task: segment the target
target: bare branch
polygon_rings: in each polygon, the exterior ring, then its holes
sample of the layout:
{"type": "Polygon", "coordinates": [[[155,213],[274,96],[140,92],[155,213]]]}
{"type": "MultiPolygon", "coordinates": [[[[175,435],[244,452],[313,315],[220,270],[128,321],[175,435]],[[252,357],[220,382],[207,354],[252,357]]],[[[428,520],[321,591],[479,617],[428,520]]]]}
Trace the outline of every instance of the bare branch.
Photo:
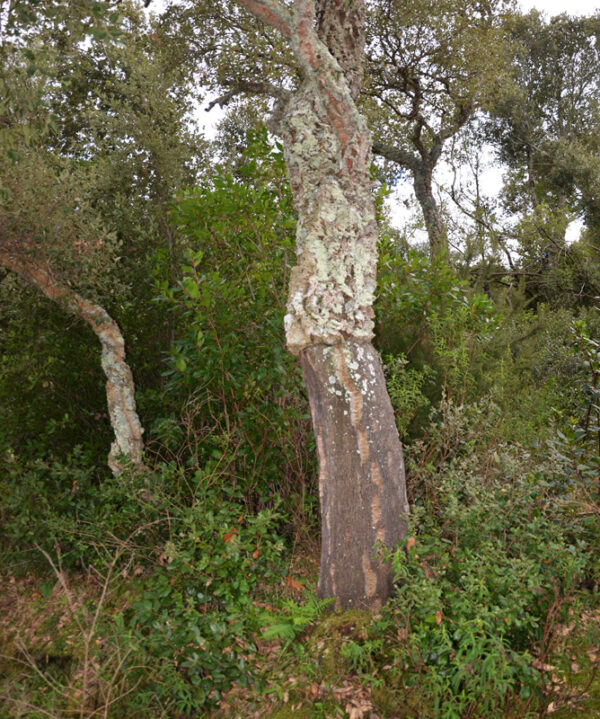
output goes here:
{"type": "Polygon", "coordinates": [[[291,38],[292,32],[292,19],[290,14],[286,8],[277,0],[238,0],[238,2],[256,17],[265,23],[277,29],[287,38],[291,38]]]}
{"type": "Polygon", "coordinates": [[[261,95],[275,98],[283,102],[287,101],[290,95],[289,91],[267,82],[258,82],[238,81],[232,88],[209,103],[206,109],[207,113],[217,105],[224,107],[236,97],[243,94],[261,95]]]}

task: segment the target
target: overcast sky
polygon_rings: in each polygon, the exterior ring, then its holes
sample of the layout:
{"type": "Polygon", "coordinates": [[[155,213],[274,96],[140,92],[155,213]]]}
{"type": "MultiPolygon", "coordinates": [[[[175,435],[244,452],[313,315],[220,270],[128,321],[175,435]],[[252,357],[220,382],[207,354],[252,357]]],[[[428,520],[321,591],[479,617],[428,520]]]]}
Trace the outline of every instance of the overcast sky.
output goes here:
{"type": "Polygon", "coordinates": [[[589,15],[594,13],[600,6],[600,0],[571,0],[567,3],[563,0],[520,0],[520,6],[526,11],[534,7],[550,15],[566,12],[571,15],[580,14],[589,15]]]}

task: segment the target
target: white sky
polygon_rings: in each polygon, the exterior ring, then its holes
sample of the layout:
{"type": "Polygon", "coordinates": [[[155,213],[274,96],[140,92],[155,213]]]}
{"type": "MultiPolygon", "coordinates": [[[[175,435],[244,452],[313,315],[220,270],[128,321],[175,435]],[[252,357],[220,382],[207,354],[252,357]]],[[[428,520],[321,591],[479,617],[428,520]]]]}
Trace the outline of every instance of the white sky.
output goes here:
{"type": "Polygon", "coordinates": [[[559,14],[565,12],[571,15],[590,15],[600,8],[600,0],[571,0],[567,3],[563,0],[520,0],[519,4],[524,11],[534,8],[544,12],[549,15],[559,14]]]}

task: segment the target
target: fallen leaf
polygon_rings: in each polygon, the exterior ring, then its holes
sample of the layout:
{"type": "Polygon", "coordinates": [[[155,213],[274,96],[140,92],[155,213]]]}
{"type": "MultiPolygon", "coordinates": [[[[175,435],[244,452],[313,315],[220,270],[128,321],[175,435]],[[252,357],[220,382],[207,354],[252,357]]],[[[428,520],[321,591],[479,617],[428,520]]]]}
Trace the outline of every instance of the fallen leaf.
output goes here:
{"type": "Polygon", "coordinates": [[[412,537],[408,537],[406,541],[406,545],[407,551],[410,551],[416,544],[416,540],[415,536],[410,536],[412,537]]]}
{"type": "Polygon", "coordinates": [[[436,623],[439,627],[442,623],[442,614],[441,610],[437,610],[439,611],[436,611],[435,618],[436,623]]]}
{"type": "Polygon", "coordinates": [[[305,588],[303,584],[293,578],[288,576],[286,579],[286,585],[291,589],[296,592],[302,592],[305,588]]]}

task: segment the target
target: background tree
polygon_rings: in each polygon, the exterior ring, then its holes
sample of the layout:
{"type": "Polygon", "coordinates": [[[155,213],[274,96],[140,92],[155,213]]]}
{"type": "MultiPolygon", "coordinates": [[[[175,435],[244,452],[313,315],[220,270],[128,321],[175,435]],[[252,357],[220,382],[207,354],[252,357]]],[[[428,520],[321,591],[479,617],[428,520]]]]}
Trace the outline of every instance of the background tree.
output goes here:
{"type": "Polygon", "coordinates": [[[515,15],[510,26],[513,51],[511,82],[490,107],[492,118],[487,127],[487,136],[498,149],[500,159],[508,166],[503,190],[501,207],[505,216],[512,218],[513,227],[507,231],[517,238],[522,256],[522,271],[527,277],[531,292],[548,301],[554,301],[557,291],[571,295],[570,301],[588,301],[597,294],[597,287],[589,261],[594,247],[598,224],[597,190],[600,174],[597,157],[600,116],[600,90],[597,70],[600,57],[597,42],[600,19],[598,15],[590,17],[570,17],[565,14],[548,19],[536,11],[523,16],[515,15]],[[585,223],[588,233],[576,247],[566,247],[565,234],[569,223],[577,218],[585,223]]]}
{"type": "MultiPolygon", "coordinates": [[[[59,3],[34,7],[34,22],[27,17],[19,24],[18,5],[13,6],[11,34],[3,46],[2,84],[5,88],[2,145],[7,156],[2,181],[6,194],[15,191],[11,161],[26,164],[34,157],[49,169],[43,179],[32,177],[33,186],[28,191],[35,196],[35,183],[41,180],[43,191],[65,198],[67,215],[70,201],[84,207],[91,227],[105,239],[83,271],[66,251],[69,241],[80,242],[82,238],[64,236],[60,241],[50,232],[46,252],[56,243],[51,266],[55,280],[69,278],[73,289],[107,310],[131,339],[128,355],[138,382],[150,391],[163,383],[158,362],[173,340],[172,318],[153,302],[155,281],[167,277],[174,282],[185,247],[167,216],[177,188],[193,182],[207,148],[188,121],[190,67],[165,48],[134,3],[122,3],[112,25],[96,26],[84,49],[80,42],[90,28],[73,9],[59,3]],[[111,42],[110,28],[122,42],[111,42]]],[[[76,326],[69,329],[69,338],[79,337],[80,353],[69,352],[56,334],[60,315],[50,311],[29,292],[15,294],[8,276],[3,282],[2,303],[6,319],[2,371],[8,380],[27,367],[27,382],[21,382],[0,401],[13,418],[7,431],[15,447],[33,446],[51,430],[56,443],[69,448],[81,442],[93,453],[110,428],[101,409],[101,377],[90,370],[93,343],[76,326]],[[63,391],[65,368],[70,367],[78,379],[71,392],[63,391]],[[37,406],[22,398],[33,385],[37,386],[37,406]],[[15,333],[36,338],[28,345],[12,342],[15,333]],[[39,324],[48,330],[42,333],[33,331],[39,324]]],[[[149,421],[156,409],[146,402],[149,421]]],[[[49,193],[42,202],[55,203],[49,193]]]]}
{"type": "Polygon", "coordinates": [[[508,66],[508,54],[503,28],[505,14],[511,3],[503,0],[487,3],[446,0],[442,2],[414,0],[403,2],[396,0],[382,0],[373,4],[369,17],[367,44],[367,81],[363,91],[368,117],[375,134],[374,153],[411,174],[415,194],[422,211],[432,257],[447,251],[447,229],[434,193],[434,172],[446,145],[475,115],[478,110],[488,104],[501,85],[508,66]]]}
{"type": "Polygon", "coordinates": [[[37,288],[64,309],[84,320],[93,330],[102,345],[102,367],[106,377],[106,397],[111,426],[115,437],[109,456],[109,464],[115,475],[123,471],[123,458],[139,469],[142,465],[143,431],[137,414],[131,370],[125,360],[124,340],[118,326],[102,306],[73,290],[71,286],[78,286],[88,295],[101,278],[107,280],[107,262],[117,249],[114,239],[102,225],[87,199],[82,196],[93,178],[86,170],[78,171],[66,162],[47,152],[27,124],[28,114],[24,116],[25,124],[12,125],[13,140],[0,156],[0,174],[2,178],[3,206],[0,212],[0,264],[37,288]]]}

